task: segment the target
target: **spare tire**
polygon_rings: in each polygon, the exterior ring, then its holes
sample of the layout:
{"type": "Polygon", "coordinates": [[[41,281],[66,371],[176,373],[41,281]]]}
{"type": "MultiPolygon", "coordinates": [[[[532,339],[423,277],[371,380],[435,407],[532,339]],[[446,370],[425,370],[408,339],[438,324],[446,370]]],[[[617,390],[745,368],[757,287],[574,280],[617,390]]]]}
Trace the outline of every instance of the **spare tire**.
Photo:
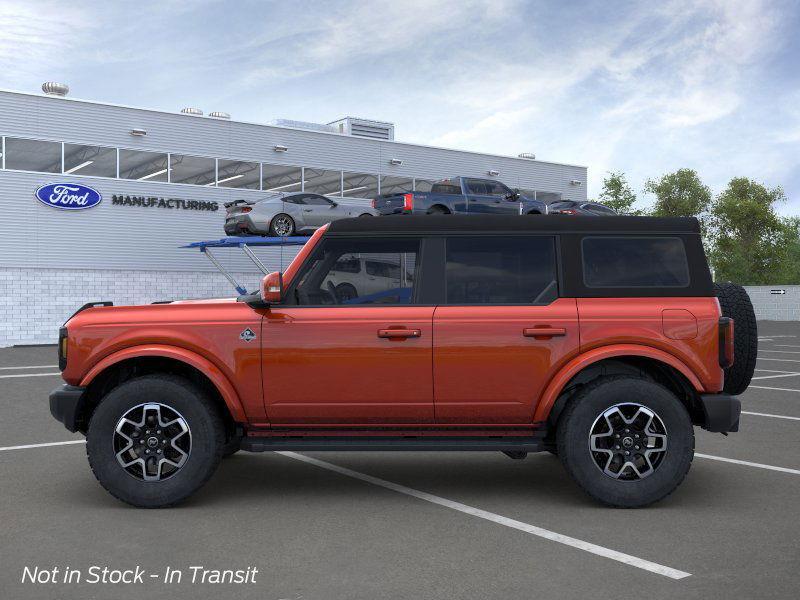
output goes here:
{"type": "Polygon", "coordinates": [[[734,360],[732,365],[725,370],[725,379],[723,391],[732,395],[742,394],[750,384],[755,368],[758,346],[757,324],[753,307],[749,297],[743,287],[732,283],[714,283],[715,293],[719,301],[723,316],[729,317],[734,320],[734,360]]]}

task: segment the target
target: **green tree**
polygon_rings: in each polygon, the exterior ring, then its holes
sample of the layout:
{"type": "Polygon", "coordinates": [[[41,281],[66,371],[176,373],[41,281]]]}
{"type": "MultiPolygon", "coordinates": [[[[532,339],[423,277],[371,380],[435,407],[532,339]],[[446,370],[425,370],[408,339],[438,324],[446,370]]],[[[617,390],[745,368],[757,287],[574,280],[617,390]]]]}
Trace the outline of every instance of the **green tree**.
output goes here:
{"type": "Polygon", "coordinates": [[[641,214],[641,211],[634,209],[633,205],[636,201],[636,197],[627,181],[623,172],[608,172],[606,177],[603,182],[603,188],[599,198],[599,202],[621,214],[632,215],[636,215],[641,214]]]}
{"type": "Polygon", "coordinates": [[[645,182],[644,191],[655,196],[655,203],[650,212],[651,216],[676,216],[697,217],[703,222],[712,200],[711,188],[703,184],[696,172],[691,169],[683,168],[671,173],[667,174],[656,180],[650,179],[645,182]]]}
{"type": "Polygon", "coordinates": [[[713,231],[710,257],[717,281],[730,281],[744,285],[759,285],[783,283],[797,275],[797,265],[793,265],[789,258],[798,257],[798,229],[796,220],[780,218],[775,211],[775,204],[786,199],[781,187],[770,189],[747,178],[741,177],[732,179],[725,190],[715,199],[710,212],[713,231]]]}

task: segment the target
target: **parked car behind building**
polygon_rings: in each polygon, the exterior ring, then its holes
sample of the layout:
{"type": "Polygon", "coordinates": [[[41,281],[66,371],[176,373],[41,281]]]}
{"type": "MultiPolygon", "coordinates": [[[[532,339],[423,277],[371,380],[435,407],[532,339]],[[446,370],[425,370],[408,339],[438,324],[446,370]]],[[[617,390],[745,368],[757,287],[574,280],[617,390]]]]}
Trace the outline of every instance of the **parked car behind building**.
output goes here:
{"type": "Polygon", "coordinates": [[[499,215],[526,214],[547,214],[547,203],[522,194],[517,190],[513,190],[501,182],[495,180],[461,177],[455,177],[434,182],[430,192],[412,192],[382,195],[374,199],[372,205],[381,215],[404,214],[450,214],[461,213],[482,215],[491,214],[499,215]]]}
{"type": "Polygon", "coordinates": [[[324,224],[343,218],[377,215],[376,211],[368,206],[344,200],[334,200],[319,194],[300,192],[275,193],[258,200],[238,200],[225,204],[227,213],[224,227],[226,235],[269,235],[282,237],[312,232],[324,224]]]}

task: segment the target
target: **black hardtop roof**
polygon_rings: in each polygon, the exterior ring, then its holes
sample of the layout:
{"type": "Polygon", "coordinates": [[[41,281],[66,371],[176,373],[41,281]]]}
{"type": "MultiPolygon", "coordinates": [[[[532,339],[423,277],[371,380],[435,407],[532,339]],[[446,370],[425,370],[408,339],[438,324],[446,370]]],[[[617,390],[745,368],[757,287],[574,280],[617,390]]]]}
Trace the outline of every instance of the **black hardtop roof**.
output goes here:
{"type": "Polygon", "coordinates": [[[391,216],[350,218],[331,222],[328,233],[357,233],[362,234],[401,233],[496,232],[506,233],[523,232],[605,233],[646,234],[657,233],[700,234],[698,219],[691,217],[586,216],[550,215],[511,215],[507,216],[493,215],[421,215],[417,216],[395,215],[391,216]]]}

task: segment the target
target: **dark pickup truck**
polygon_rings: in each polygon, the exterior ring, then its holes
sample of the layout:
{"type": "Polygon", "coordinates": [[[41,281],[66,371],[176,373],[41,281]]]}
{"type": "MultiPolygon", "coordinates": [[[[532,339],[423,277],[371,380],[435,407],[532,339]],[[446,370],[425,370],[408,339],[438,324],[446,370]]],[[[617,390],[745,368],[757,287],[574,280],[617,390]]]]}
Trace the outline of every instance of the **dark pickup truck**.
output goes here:
{"type": "Polygon", "coordinates": [[[513,190],[497,180],[460,177],[456,177],[438,181],[433,184],[430,192],[412,192],[382,195],[372,200],[373,207],[381,215],[404,214],[514,214],[547,214],[548,210],[546,203],[521,194],[518,190],[513,190]]]}

